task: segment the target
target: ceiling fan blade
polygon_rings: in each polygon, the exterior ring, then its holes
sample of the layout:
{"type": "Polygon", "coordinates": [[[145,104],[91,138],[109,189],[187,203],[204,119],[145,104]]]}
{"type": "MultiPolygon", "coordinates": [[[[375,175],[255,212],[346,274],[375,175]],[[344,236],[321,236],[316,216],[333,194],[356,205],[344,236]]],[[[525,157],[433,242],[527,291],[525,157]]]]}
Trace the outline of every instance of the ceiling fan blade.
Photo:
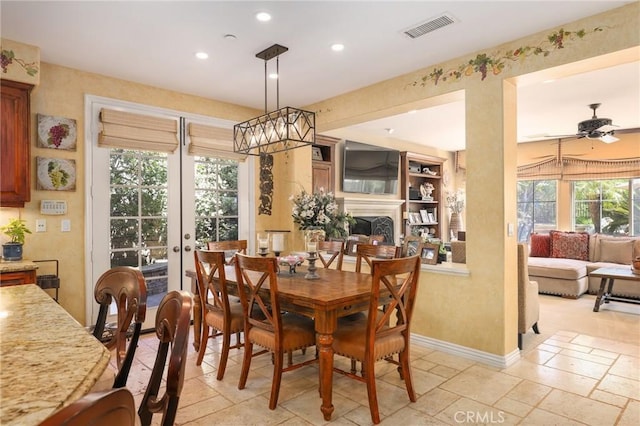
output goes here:
{"type": "Polygon", "coordinates": [[[624,129],[617,129],[613,132],[616,134],[623,134],[636,133],[640,133],[640,128],[628,128],[624,129]]]}

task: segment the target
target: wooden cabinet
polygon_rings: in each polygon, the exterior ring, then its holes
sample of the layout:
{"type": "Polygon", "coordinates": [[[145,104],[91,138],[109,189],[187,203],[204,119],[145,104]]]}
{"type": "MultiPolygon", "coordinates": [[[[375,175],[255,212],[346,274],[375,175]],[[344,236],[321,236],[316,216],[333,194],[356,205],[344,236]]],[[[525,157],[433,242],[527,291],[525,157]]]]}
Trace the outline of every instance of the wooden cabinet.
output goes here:
{"type": "Polygon", "coordinates": [[[316,142],[313,146],[312,161],[312,184],[313,192],[317,192],[322,188],[327,192],[335,192],[335,145],[340,140],[321,135],[316,135],[316,142]]]}
{"type": "Polygon", "coordinates": [[[36,284],[36,270],[28,270],[26,271],[20,271],[4,272],[0,273],[0,286],[7,286],[29,284],[36,284]]]}
{"type": "Polygon", "coordinates": [[[1,98],[0,113],[1,117],[0,144],[0,168],[2,172],[2,179],[0,179],[0,207],[23,207],[30,199],[30,93],[33,85],[5,80],[1,80],[1,98]]]}
{"type": "Polygon", "coordinates": [[[444,196],[442,188],[443,158],[428,156],[404,152],[401,155],[401,186],[402,196],[405,201],[403,208],[403,217],[405,221],[405,235],[419,235],[426,234],[430,237],[445,240],[443,220],[444,215],[442,201],[444,196]]]}

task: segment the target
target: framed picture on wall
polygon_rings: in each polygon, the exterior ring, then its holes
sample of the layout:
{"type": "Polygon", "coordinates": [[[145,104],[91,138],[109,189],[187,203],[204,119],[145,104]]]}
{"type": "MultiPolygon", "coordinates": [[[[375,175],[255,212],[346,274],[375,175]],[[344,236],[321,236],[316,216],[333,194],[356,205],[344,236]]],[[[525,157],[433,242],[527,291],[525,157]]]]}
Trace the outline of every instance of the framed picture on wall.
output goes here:
{"type": "Polygon", "coordinates": [[[76,150],[77,135],[76,120],[68,118],[37,114],[37,123],[38,147],[74,151],[76,150]]]}
{"type": "Polygon", "coordinates": [[[37,176],[36,189],[41,190],[66,191],[75,191],[76,187],[76,165],[75,160],[70,159],[52,158],[36,157],[36,170],[37,176]]]}

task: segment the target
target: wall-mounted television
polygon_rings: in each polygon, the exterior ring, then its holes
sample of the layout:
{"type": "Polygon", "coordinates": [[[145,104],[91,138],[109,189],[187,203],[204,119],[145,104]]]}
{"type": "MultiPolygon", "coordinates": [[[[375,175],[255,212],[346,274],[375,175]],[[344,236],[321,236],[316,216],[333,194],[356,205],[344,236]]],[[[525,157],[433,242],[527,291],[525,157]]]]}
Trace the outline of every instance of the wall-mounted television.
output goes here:
{"type": "Polygon", "coordinates": [[[342,188],[343,192],[374,194],[397,194],[400,152],[397,150],[346,140],[344,144],[343,157],[343,173],[342,188]]]}

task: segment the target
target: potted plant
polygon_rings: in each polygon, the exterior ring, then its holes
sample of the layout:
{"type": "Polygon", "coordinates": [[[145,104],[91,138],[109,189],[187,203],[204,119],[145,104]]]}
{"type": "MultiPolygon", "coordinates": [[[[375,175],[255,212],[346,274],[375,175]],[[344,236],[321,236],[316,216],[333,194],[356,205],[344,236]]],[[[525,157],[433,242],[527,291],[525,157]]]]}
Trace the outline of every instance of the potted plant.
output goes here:
{"type": "Polygon", "coordinates": [[[4,260],[13,261],[22,260],[22,247],[25,241],[25,234],[31,234],[31,231],[27,227],[24,220],[18,219],[11,219],[7,225],[0,227],[0,231],[1,231],[10,238],[10,242],[4,243],[3,245],[3,256],[4,260]]]}

